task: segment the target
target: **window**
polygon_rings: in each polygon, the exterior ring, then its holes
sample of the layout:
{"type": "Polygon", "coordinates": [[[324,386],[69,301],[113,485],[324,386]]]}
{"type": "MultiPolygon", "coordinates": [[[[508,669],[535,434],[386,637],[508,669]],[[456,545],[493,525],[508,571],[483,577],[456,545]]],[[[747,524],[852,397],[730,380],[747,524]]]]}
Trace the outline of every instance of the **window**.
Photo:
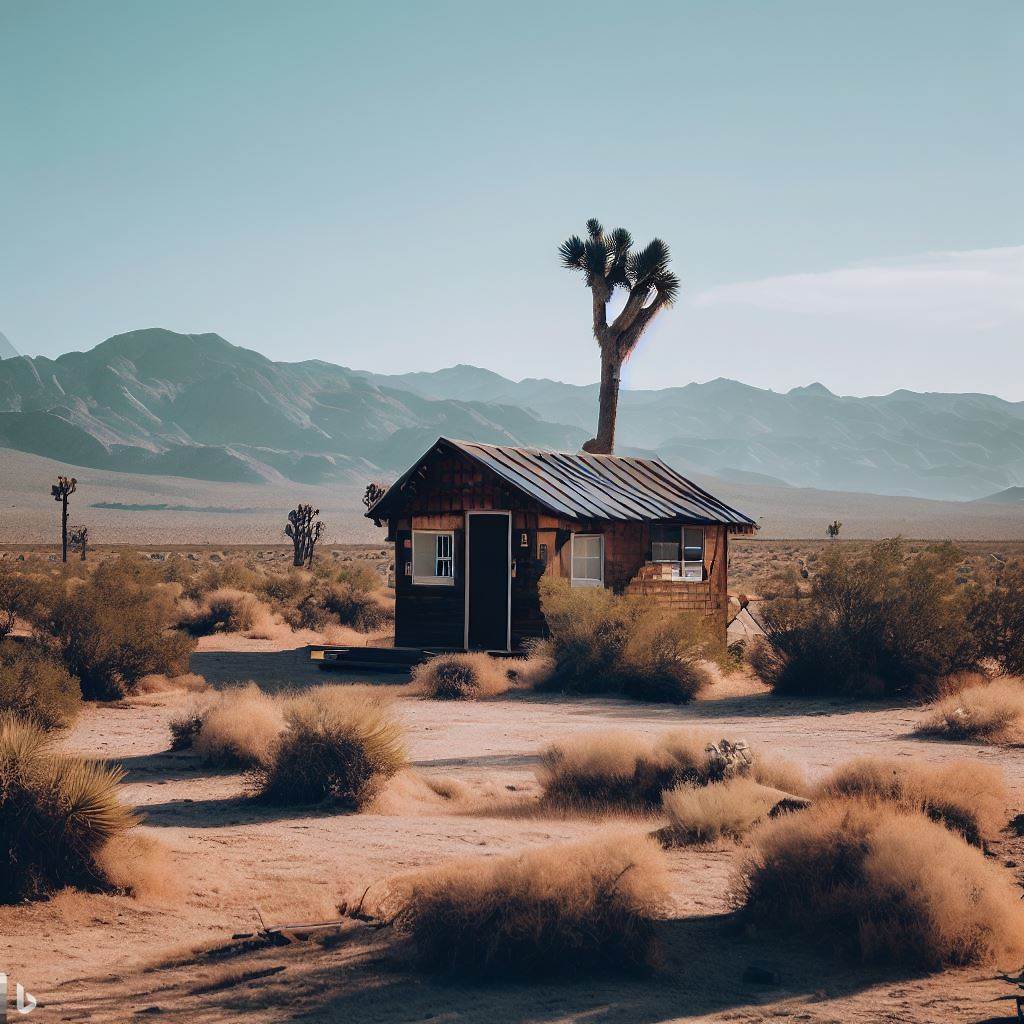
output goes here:
{"type": "Polygon", "coordinates": [[[413,530],[413,583],[420,585],[454,585],[454,532],[421,531],[413,530]]]}
{"type": "Polygon", "coordinates": [[[681,532],[680,527],[652,525],[651,530],[651,561],[659,563],[681,563],[681,532]]]}
{"type": "Polygon", "coordinates": [[[700,527],[683,527],[683,576],[686,581],[701,581],[704,577],[704,529],[700,527]]]}
{"type": "Polygon", "coordinates": [[[571,585],[575,587],[604,587],[603,575],[604,556],[602,535],[593,535],[573,534],[571,542],[571,585]]]}

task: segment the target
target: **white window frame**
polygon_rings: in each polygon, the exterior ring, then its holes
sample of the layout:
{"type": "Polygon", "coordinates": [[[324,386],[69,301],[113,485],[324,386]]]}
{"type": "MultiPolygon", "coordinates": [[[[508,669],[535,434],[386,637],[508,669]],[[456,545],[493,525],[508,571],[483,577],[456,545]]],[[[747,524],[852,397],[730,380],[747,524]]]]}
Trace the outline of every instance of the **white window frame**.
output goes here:
{"type": "Polygon", "coordinates": [[[681,544],[680,548],[683,561],[681,566],[682,578],[685,582],[704,582],[704,561],[706,553],[707,532],[704,526],[685,526],[681,527],[681,544]],[[687,529],[695,531],[699,530],[702,536],[701,545],[701,557],[699,561],[686,559],[686,552],[685,533],[687,529]]]}
{"type": "Polygon", "coordinates": [[[411,555],[414,574],[412,578],[413,585],[434,586],[455,586],[454,565],[454,531],[442,530],[414,529],[412,533],[412,550],[411,555]],[[435,574],[430,576],[415,576],[417,536],[429,536],[434,538],[434,556],[435,574]],[[437,540],[440,536],[448,538],[448,544],[449,556],[439,556],[437,552],[437,540]],[[436,570],[438,563],[443,561],[447,562],[451,570],[450,575],[437,575],[436,570]]]}
{"type": "Polygon", "coordinates": [[[570,547],[570,581],[572,587],[582,587],[603,588],[605,572],[605,542],[604,535],[599,533],[589,534],[582,534],[572,533],[570,547]],[[575,549],[577,537],[584,538],[598,538],[600,550],[600,578],[592,578],[576,577],[575,572],[575,549]]]}

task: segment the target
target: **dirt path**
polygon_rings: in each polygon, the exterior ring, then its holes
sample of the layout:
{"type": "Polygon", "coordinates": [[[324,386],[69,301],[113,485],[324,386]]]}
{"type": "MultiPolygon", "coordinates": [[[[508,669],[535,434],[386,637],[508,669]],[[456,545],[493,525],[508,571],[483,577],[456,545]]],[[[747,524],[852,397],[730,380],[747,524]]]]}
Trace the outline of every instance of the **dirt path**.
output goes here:
{"type": "MultiPolygon", "coordinates": [[[[671,853],[677,919],[665,924],[666,964],[651,980],[598,979],[559,984],[471,987],[430,980],[410,971],[384,949],[381,933],[354,925],[331,950],[309,942],[210,959],[192,955],[197,948],[222,947],[236,933],[253,931],[261,916],[267,924],[329,918],[340,893],[397,871],[466,855],[497,854],[582,836],[608,825],[606,821],[537,817],[501,811],[534,791],[534,758],[544,744],[573,732],[622,727],[648,733],[687,724],[755,744],[804,764],[813,776],[860,753],[942,760],[971,757],[1001,765],[1011,786],[1015,812],[1024,800],[1024,751],[920,741],[908,736],[921,712],[899,707],[850,708],[837,702],[777,700],[751,686],[726,682],[701,701],[684,708],[644,706],[618,701],[525,696],[462,704],[422,701],[402,693],[396,707],[406,726],[414,771],[459,779],[483,799],[476,813],[453,813],[408,778],[395,785],[374,814],[342,815],[265,808],[247,801],[245,776],[204,770],[190,754],[167,751],[167,721],[189,698],[182,694],[137,699],[126,706],[89,707],[65,742],[70,748],[125,765],[124,798],[145,812],[148,829],[173,851],[173,872],[162,900],[144,900],[65,893],[43,905],[0,909],[2,968],[40,999],[39,1020],[98,1021],[154,1020],[339,1021],[578,1022],[733,1021],[985,1021],[1006,1012],[1008,1004],[991,1001],[1009,990],[986,972],[959,972],[915,980],[838,967],[804,949],[781,946],[774,938],[734,934],[728,923],[728,888],[740,851],[729,845],[671,853]],[[782,967],[783,987],[759,990],[740,980],[745,964],[767,958],[782,967]]],[[[305,660],[305,651],[252,650],[253,642],[240,642],[235,650],[201,651],[192,666],[217,684],[252,678],[269,689],[326,681],[305,660]]],[[[631,819],[630,826],[647,829],[657,823],[631,819]]]]}

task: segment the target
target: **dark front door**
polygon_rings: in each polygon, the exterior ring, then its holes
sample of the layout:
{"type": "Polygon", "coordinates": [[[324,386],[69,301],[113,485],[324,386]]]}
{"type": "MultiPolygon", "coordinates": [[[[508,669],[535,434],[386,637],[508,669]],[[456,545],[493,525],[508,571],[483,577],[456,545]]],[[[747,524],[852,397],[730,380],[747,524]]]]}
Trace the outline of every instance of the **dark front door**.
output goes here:
{"type": "Polygon", "coordinates": [[[472,513],[467,516],[468,573],[467,578],[467,645],[470,649],[507,650],[509,645],[510,517],[503,513],[472,513]]]}

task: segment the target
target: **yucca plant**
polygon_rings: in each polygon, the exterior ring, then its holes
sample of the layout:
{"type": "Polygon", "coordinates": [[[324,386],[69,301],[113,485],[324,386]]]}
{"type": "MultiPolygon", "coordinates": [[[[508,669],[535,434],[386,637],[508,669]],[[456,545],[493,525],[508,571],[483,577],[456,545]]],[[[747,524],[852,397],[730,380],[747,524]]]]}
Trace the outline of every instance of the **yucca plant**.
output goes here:
{"type": "Polygon", "coordinates": [[[293,700],[284,712],[287,726],[268,763],[258,769],[258,790],[263,797],[275,803],[294,804],[330,803],[346,810],[360,810],[376,793],[382,784],[404,767],[406,760],[401,729],[380,701],[323,687],[293,700]]]}
{"type": "Polygon", "coordinates": [[[670,251],[665,242],[656,237],[642,249],[633,251],[633,238],[627,230],[618,227],[607,234],[597,219],[589,219],[585,241],[574,234],[559,246],[559,255],[564,268],[582,273],[586,286],[591,290],[593,331],[601,352],[601,376],[598,436],[586,443],[583,448],[591,453],[608,454],[613,453],[621,368],[638,343],[642,334],[661,310],[675,301],[680,288],[679,278],[669,269],[670,251]],[[608,322],[607,307],[617,286],[629,291],[624,307],[612,321],[608,322]]]}
{"type": "Polygon", "coordinates": [[[0,903],[40,897],[68,885],[89,889],[110,887],[97,858],[108,841],[121,836],[138,823],[138,819],[118,798],[117,787],[125,775],[121,768],[112,768],[55,750],[50,737],[36,725],[8,715],[0,716],[0,861],[0,903]]]}

